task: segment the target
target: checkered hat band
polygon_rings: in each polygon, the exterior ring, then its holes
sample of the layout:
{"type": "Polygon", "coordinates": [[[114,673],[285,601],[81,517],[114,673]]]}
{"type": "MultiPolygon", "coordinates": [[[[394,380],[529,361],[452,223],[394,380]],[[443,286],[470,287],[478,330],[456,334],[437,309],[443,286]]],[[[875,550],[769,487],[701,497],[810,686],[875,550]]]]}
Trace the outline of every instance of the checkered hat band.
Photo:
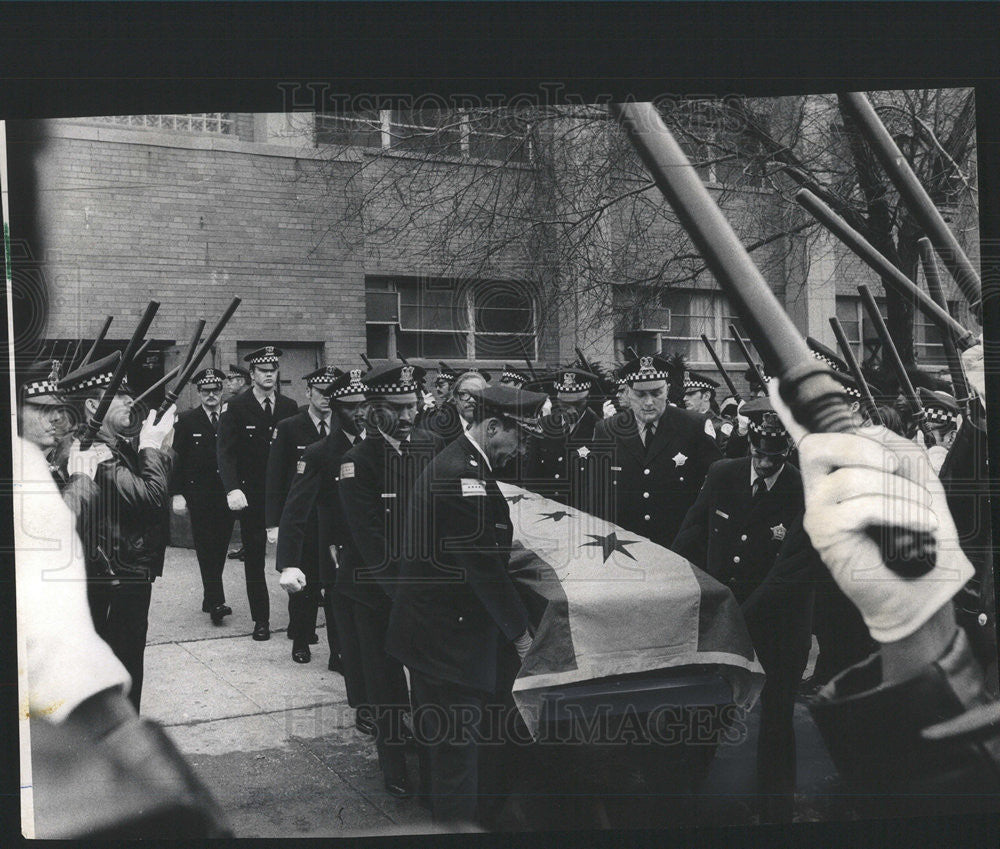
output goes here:
{"type": "Polygon", "coordinates": [[[398,395],[414,393],[419,393],[419,389],[417,383],[413,382],[400,383],[382,384],[375,386],[364,385],[364,392],[374,395],[398,395]]]}
{"type": "Polygon", "coordinates": [[[642,370],[625,375],[621,382],[628,383],[661,380],[669,380],[670,376],[667,371],[659,371],[651,369],[649,370],[642,370]]]}
{"type": "Polygon", "coordinates": [[[536,434],[543,434],[543,429],[536,418],[519,416],[514,414],[506,413],[501,413],[502,417],[509,419],[516,423],[521,428],[536,434]]]}
{"type": "Polygon", "coordinates": [[[554,386],[557,392],[566,393],[580,393],[589,391],[592,387],[592,382],[588,381],[582,381],[571,384],[567,384],[556,382],[554,386]]]}
{"type": "Polygon", "coordinates": [[[280,361],[277,355],[262,355],[251,359],[248,361],[250,365],[256,365],[272,363],[276,364],[280,361]]]}
{"type": "Polygon", "coordinates": [[[841,366],[829,357],[814,350],[812,352],[815,359],[822,361],[835,371],[841,371],[841,366]]]}
{"type": "MultiPolygon", "coordinates": [[[[64,391],[69,392],[78,392],[85,389],[103,387],[111,384],[113,376],[113,371],[92,376],[84,380],[69,385],[64,391]]],[[[124,380],[122,386],[125,386],[124,380]]]]}
{"type": "Polygon", "coordinates": [[[858,388],[851,386],[847,386],[849,387],[845,387],[845,391],[848,395],[852,397],[860,400],[862,398],[862,394],[858,388]]]}
{"type": "Polygon", "coordinates": [[[348,385],[338,388],[330,393],[330,398],[338,398],[356,395],[363,397],[366,390],[365,386],[360,383],[349,383],[348,385]]]}
{"type": "Polygon", "coordinates": [[[684,383],[684,390],[693,389],[699,389],[710,390],[714,388],[711,385],[704,381],[694,380],[686,380],[684,383]]]}
{"type": "Polygon", "coordinates": [[[957,416],[949,411],[938,407],[930,407],[925,408],[926,414],[926,419],[931,422],[948,423],[952,423],[957,421],[957,416]]]}
{"type": "Polygon", "coordinates": [[[786,436],[787,432],[783,427],[765,426],[754,421],[750,420],[747,428],[754,433],[763,436],[786,436]]]}
{"type": "Polygon", "coordinates": [[[28,384],[24,386],[24,395],[27,397],[43,395],[55,394],[57,390],[55,382],[48,380],[44,380],[28,384]]]}
{"type": "Polygon", "coordinates": [[[215,386],[222,387],[222,379],[212,376],[203,378],[196,382],[196,385],[200,388],[215,386]]]}
{"type": "Polygon", "coordinates": [[[522,384],[526,382],[526,378],[520,374],[506,371],[501,373],[501,381],[508,382],[512,382],[522,384]]]}

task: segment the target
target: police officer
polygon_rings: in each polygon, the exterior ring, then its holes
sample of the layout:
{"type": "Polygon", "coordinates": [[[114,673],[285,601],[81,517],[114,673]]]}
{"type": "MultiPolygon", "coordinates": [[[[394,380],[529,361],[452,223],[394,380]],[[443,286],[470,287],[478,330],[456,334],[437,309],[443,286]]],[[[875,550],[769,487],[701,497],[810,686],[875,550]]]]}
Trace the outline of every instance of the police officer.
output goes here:
{"type": "Polygon", "coordinates": [[[687,511],[694,502],[710,465],[721,456],[716,444],[705,432],[704,422],[700,416],[667,404],[668,363],[655,355],[635,358],[624,366],[621,377],[627,385],[628,411],[600,422],[595,429],[595,449],[600,454],[589,461],[601,463],[601,468],[590,471],[610,483],[600,505],[600,516],[666,547],[672,542],[687,511]]]}
{"type": "Polygon", "coordinates": [[[227,504],[226,495],[218,469],[217,441],[223,385],[226,375],[218,369],[206,368],[192,378],[201,404],[179,415],[175,427],[173,448],[177,456],[172,476],[173,510],[179,515],[187,508],[203,585],[202,611],[210,614],[211,621],[218,626],[233,611],[226,605],[222,578],[228,544],[232,534],[234,517],[227,504]]]}
{"type": "Polygon", "coordinates": [[[228,508],[239,517],[245,553],[244,565],[250,611],[254,622],[253,639],[259,641],[270,640],[269,599],[264,572],[266,547],[265,508],[266,474],[271,436],[278,422],[298,413],[297,405],[290,398],[276,393],[275,387],[281,350],[273,346],[265,346],[245,356],[243,360],[250,364],[251,388],[231,399],[220,417],[217,447],[219,471],[226,491],[228,508]]]}
{"type": "Polygon", "coordinates": [[[531,381],[531,377],[515,368],[508,363],[505,363],[499,379],[500,384],[510,385],[516,388],[522,388],[527,383],[531,381]]]}
{"type": "Polygon", "coordinates": [[[927,446],[932,468],[936,474],[940,472],[948,453],[956,438],[961,412],[956,399],[947,393],[918,387],[917,392],[926,413],[931,444],[927,446]]]}
{"type": "Polygon", "coordinates": [[[308,636],[315,630],[321,588],[323,594],[330,654],[328,669],[342,673],[345,679],[349,704],[356,709],[365,703],[363,674],[352,612],[348,600],[335,590],[337,551],[351,541],[336,491],[342,455],[364,435],[364,390],[361,368],[335,378],[323,387],[334,417],[331,430],[325,438],[307,447],[298,463],[281,515],[275,566],[281,574],[281,584],[289,594],[289,632],[293,634],[292,658],[297,664],[311,661],[308,636]]]}
{"type": "MultiPolygon", "coordinates": [[[[67,502],[77,510],[88,572],[88,593],[95,630],[111,647],[133,679],[129,698],[138,712],[140,703],[152,581],[162,573],[164,553],[169,534],[169,479],[174,456],[167,441],[174,427],[175,409],[172,405],[155,425],[153,411],[140,428],[134,418],[129,388],[124,381],[112,398],[93,445],[83,451],[79,439],[74,439],[68,463],[71,478],[66,490],[67,502]]],[[[57,383],[57,391],[75,404],[82,421],[93,416],[112,381],[115,354],[69,373],[57,383]]]]}
{"type": "Polygon", "coordinates": [[[18,400],[18,431],[20,436],[37,446],[43,451],[54,479],[62,490],[68,479],[64,464],[54,460],[52,454],[59,444],[59,431],[61,423],[66,420],[66,402],[58,393],[56,387],[57,380],[50,361],[29,365],[20,376],[18,400]]]}
{"type": "Polygon", "coordinates": [[[497,486],[494,471],[524,449],[525,431],[538,432],[537,415],[546,395],[499,385],[471,390],[475,401],[472,427],[441,452],[415,484],[410,518],[410,537],[428,541],[427,549],[408,552],[402,563],[386,644],[387,651],[409,668],[413,692],[416,735],[427,744],[430,787],[421,789],[430,795],[435,821],[466,824],[476,820],[481,752],[475,741],[488,704],[503,701],[497,691],[505,654],[513,648],[524,658],[532,641],[528,613],[507,572],[512,535],[509,506],[497,486]]]}
{"type": "Polygon", "coordinates": [[[693,371],[688,371],[685,376],[684,383],[684,402],[685,408],[704,417],[706,433],[719,444],[721,449],[723,442],[720,438],[721,428],[724,422],[722,418],[712,407],[715,391],[719,385],[717,381],[693,371]]]}
{"type": "MultiPolygon", "coordinates": [[[[230,364],[226,380],[226,389],[229,399],[247,390],[250,384],[250,375],[249,371],[235,364],[230,364]]],[[[229,559],[244,560],[244,549],[241,543],[239,548],[228,552],[229,559]]],[[[228,405],[228,400],[223,402],[220,412],[224,411],[228,405]]]]}
{"type": "Polygon", "coordinates": [[[591,390],[599,384],[599,377],[589,372],[574,368],[565,368],[547,379],[553,397],[552,412],[540,418],[541,435],[529,441],[529,471],[525,486],[560,502],[591,513],[597,509],[596,504],[590,504],[589,456],[599,418],[589,404],[591,390]]]}
{"type": "Polygon", "coordinates": [[[387,792],[394,796],[410,795],[399,721],[410,701],[401,664],[385,653],[385,638],[400,559],[408,541],[402,526],[414,481],[443,445],[440,438],[412,426],[417,411],[419,382],[425,371],[407,364],[387,363],[373,368],[363,378],[368,409],[365,438],[343,454],[339,474],[338,493],[352,544],[341,549],[343,556],[337,575],[338,586],[354,601],[354,615],[360,647],[366,694],[372,708],[378,732],[376,738],[378,757],[387,792]]]}
{"type": "Polygon", "coordinates": [[[434,379],[432,387],[432,393],[434,397],[434,403],[435,407],[440,407],[448,401],[451,395],[452,386],[458,375],[456,371],[443,362],[439,362],[439,370],[434,379]]]}
{"type": "Polygon", "coordinates": [[[795,695],[807,662],[811,643],[812,578],[819,562],[800,527],[804,504],[800,471],[787,462],[791,447],[786,430],[766,397],[745,403],[742,413],[749,418],[751,453],[747,458],[722,460],[711,467],[695,504],[689,510],[671,548],[729,588],[745,612],[755,648],[766,673],[757,760],[759,790],[763,795],[765,816],[770,819],[790,819],[795,787],[795,745],[793,717],[795,695]],[[759,592],[776,568],[785,584],[759,592]],[[789,570],[798,573],[799,581],[789,581],[789,570]]]}

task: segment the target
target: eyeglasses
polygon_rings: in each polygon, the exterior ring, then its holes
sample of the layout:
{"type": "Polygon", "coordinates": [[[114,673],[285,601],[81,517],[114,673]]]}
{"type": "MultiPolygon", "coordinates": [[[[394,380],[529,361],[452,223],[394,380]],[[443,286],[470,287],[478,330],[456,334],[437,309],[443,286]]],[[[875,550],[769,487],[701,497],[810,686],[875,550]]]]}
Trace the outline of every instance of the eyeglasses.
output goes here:
{"type": "Polygon", "coordinates": [[[460,391],[455,393],[456,397],[463,402],[467,402],[472,400],[474,396],[470,393],[466,391],[460,391]]]}

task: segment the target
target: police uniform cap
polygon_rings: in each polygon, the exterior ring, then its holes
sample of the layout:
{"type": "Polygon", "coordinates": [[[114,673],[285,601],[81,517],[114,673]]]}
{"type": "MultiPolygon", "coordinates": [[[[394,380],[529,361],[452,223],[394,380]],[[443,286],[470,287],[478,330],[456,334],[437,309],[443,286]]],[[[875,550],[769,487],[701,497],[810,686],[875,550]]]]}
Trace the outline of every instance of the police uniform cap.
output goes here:
{"type": "Polygon", "coordinates": [[[379,396],[399,396],[419,393],[420,382],[426,374],[426,370],[421,367],[397,362],[387,362],[376,366],[362,378],[366,395],[379,396]]]}
{"type": "Polygon", "coordinates": [[[57,371],[53,366],[53,361],[32,363],[23,370],[19,384],[21,401],[38,405],[55,406],[64,405],[64,400],[60,397],[57,387],[57,371]]]}
{"type": "Polygon", "coordinates": [[[846,362],[831,349],[812,337],[807,337],[806,342],[814,357],[827,365],[836,372],[843,374],[849,374],[849,368],[846,362]]]}
{"type": "Polygon", "coordinates": [[[499,379],[500,383],[506,385],[513,385],[517,387],[522,387],[530,380],[530,376],[519,371],[508,363],[505,363],[499,379]]]}
{"type": "Polygon", "coordinates": [[[558,397],[564,400],[578,400],[584,398],[599,381],[599,377],[592,373],[581,369],[569,367],[557,371],[551,376],[552,386],[558,397]]]}
{"type": "Polygon", "coordinates": [[[684,381],[684,388],[685,392],[692,390],[713,390],[719,387],[718,382],[706,376],[693,371],[687,371],[684,381]]]}
{"type": "Polygon", "coordinates": [[[499,384],[469,391],[486,414],[511,420],[523,429],[537,434],[543,432],[538,420],[539,411],[547,399],[545,394],[526,390],[499,383],[499,384]]]}
{"type": "Polygon", "coordinates": [[[735,415],[738,409],[739,403],[735,397],[730,396],[723,400],[720,405],[720,415],[725,415],[728,407],[732,407],[732,415],[735,415]]]}
{"type": "MultiPolygon", "coordinates": [[[[121,351],[116,351],[101,359],[86,364],[62,377],[57,383],[57,391],[69,395],[74,395],[91,390],[104,388],[110,385],[115,370],[121,358],[121,351]]],[[[130,391],[123,379],[119,392],[126,393],[130,391]]]]}
{"type": "Polygon", "coordinates": [[[947,425],[956,423],[961,411],[956,399],[947,393],[927,389],[923,387],[917,387],[917,393],[927,415],[927,420],[934,425],[947,425]]]}
{"type": "Polygon", "coordinates": [[[785,452],[789,448],[788,433],[780,418],[768,399],[763,397],[748,401],[743,407],[740,413],[749,419],[748,428],[748,434],[753,448],[764,453],[777,454],[785,452]]]}
{"type": "Polygon", "coordinates": [[[332,400],[336,400],[345,403],[359,403],[365,400],[365,386],[363,382],[363,371],[360,367],[341,374],[328,384],[319,386],[319,390],[332,400]]]}
{"type": "Polygon", "coordinates": [[[275,346],[268,345],[260,348],[244,356],[243,360],[251,365],[271,364],[278,364],[279,358],[283,355],[283,351],[275,346]]]}
{"type": "Polygon", "coordinates": [[[435,384],[452,384],[458,376],[457,372],[445,363],[443,361],[439,361],[439,370],[435,378],[435,384]]]}
{"type": "Polygon", "coordinates": [[[619,373],[619,381],[630,386],[640,382],[666,380],[670,379],[670,365],[666,359],[655,354],[642,356],[627,361],[619,373]]]}
{"type": "Polygon", "coordinates": [[[245,380],[249,379],[250,376],[249,371],[235,364],[230,364],[227,378],[235,378],[239,377],[245,380]]]}
{"type": "Polygon", "coordinates": [[[332,366],[326,365],[315,370],[303,376],[302,379],[305,380],[308,387],[312,387],[321,388],[331,383],[338,377],[344,373],[341,370],[332,366]]]}
{"type": "MultiPolygon", "coordinates": [[[[752,391],[758,389],[764,389],[767,387],[759,383],[757,376],[753,369],[747,368],[744,374],[744,378],[749,385],[752,391]]],[[[759,366],[760,372],[766,382],[770,378],[763,367],[759,366]]]]}
{"type": "Polygon", "coordinates": [[[226,377],[225,373],[218,369],[209,367],[200,371],[193,376],[192,381],[199,389],[215,386],[221,388],[226,377]]]}

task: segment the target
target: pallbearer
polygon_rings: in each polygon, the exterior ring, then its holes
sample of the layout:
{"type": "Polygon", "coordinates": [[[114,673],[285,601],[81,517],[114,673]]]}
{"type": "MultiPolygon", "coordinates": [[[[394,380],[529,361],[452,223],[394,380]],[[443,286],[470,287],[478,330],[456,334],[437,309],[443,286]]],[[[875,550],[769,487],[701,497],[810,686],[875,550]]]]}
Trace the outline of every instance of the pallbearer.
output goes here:
{"type": "Polygon", "coordinates": [[[250,364],[251,388],[232,398],[220,416],[219,433],[217,445],[218,466],[226,493],[229,508],[239,520],[245,553],[244,565],[250,611],[254,624],[253,639],[259,641],[270,640],[269,599],[264,572],[266,547],[265,510],[266,475],[271,436],[278,422],[299,412],[294,401],[276,392],[277,373],[281,350],[273,346],[265,346],[245,356],[243,360],[250,364]]]}
{"type": "Polygon", "coordinates": [[[720,431],[724,422],[721,416],[713,410],[712,405],[719,383],[711,378],[693,371],[687,371],[684,380],[684,396],[685,408],[704,417],[706,433],[721,446],[725,442],[720,437],[720,431]]]}
{"type": "Polygon", "coordinates": [[[687,511],[693,504],[710,465],[722,456],[715,442],[706,434],[704,420],[698,415],[667,404],[668,362],[657,355],[635,358],[624,365],[621,377],[627,385],[628,412],[600,422],[595,430],[595,450],[600,450],[601,458],[592,458],[607,467],[591,471],[607,482],[607,496],[602,505],[602,517],[669,548],[687,511]]]}
{"type": "Polygon", "coordinates": [[[222,577],[228,545],[234,524],[234,515],[229,509],[224,488],[218,469],[217,438],[225,373],[215,368],[206,368],[195,375],[192,381],[198,393],[199,405],[179,415],[175,427],[173,447],[177,457],[172,476],[173,508],[175,513],[188,512],[203,585],[202,611],[210,614],[212,622],[217,625],[233,611],[226,605],[222,577]]]}
{"type": "Polygon", "coordinates": [[[927,432],[933,443],[927,446],[932,468],[936,473],[940,472],[949,451],[955,440],[961,415],[960,408],[956,399],[947,393],[918,387],[917,391],[926,412],[928,425],[927,432]]]}
{"type": "Polygon", "coordinates": [[[368,410],[365,438],[343,454],[339,472],[338,495],[353,545],[345,546],[337,577],[338,587],[352,599],[363,668],[366,695],[372,707],[378,732],[376,740],[379,762],[387,792],[397,797],[411,794],[399,722],[404,709],[409,705],[409,697],[401,664],[385,654],[385,636],[400,562],[405,546],[416,542],[405,535],[403,525],[413,483],[443,444],[440,438],[412,426],[417,411],[419,383],[424,369],[397,363],[389,363],[373,368],[363,379],[368,410]]]}
{"type": "Polygon", "coordinates": [[[330,655],[327,668],[344,674],[349,704],[356,709],[365,704],[364,681],[354,620],[348,599],[335,590],[336,568],[343,547],[351,542],[337,492],[342,455],[363,437],[364,386],[361,382],[362,369],[355,369],[336,378],[322,389],[328,396],[335,421],[329,435],[307,448],[297,466],[281,516],[275,565],[281,574],[281,584],[289,594],[289,630],[293,635],[292,659],[297,663],[310,662],[309,635],[315,633],[317,613],[322,589],[330,655]]]}

